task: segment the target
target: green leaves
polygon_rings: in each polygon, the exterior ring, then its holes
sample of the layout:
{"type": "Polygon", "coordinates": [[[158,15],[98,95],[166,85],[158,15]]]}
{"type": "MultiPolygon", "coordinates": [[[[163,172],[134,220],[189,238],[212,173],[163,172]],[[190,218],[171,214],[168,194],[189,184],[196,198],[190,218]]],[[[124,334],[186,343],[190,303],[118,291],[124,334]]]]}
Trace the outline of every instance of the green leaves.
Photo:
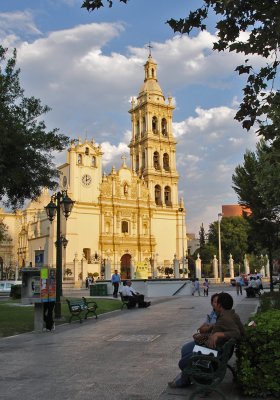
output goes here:
{"type": "Polygon", "coordinates": [[[45,124],[41,116],[50,110],[49,106],[42,105],[40,100],[33,97],[28,98],[24,96],[24,91],[21,87],[19,78],[20,70],[16,69],[16,50],[10,59],[6,60],[7,49],[0,46],[0,130],[1,134],[0,149],[0,199],[8,206],[15,208],[22,205],[26,199],[33,199],[39,196],[43,187],[47,187],[53,190],[57,185],[57,181],[58,173],[53,163],[52,152],[63,150],[68,143],[68,139],[65,135],[59,134],[57,129],[48,132],[45,124]]]}
{"type": "Polygon", "coordinates": [[[279,89],[275,87],[279,64],[277,57],[280,39],[280,5],[278,0],[204,0],[202,7],[190,12],[187,18],[178,20],[171,19],[167,22],[174,31],[189,34],[194,28],[203,30],[207,27],[205,23],[211,8],[217,16],[216,26],[218,39],[213,46],[213,50],[220,51],[226,50],[247,55],[258,55],[268,60],[266,67],[260,67],[259,71],[253,71],[251,66],[247,65],[248,59],[245,65],[237,66],[235,70],[240,74],[248,74],[247,83],[243,90],[244,96],[235,118],[242,123],[243,129],[250,130],[256,123],[258,127],[257,133],[268,139],[276,139],[279,135],[279,124],[273,117],[278,110],[272,98],[279,95],[279,89]],[[240,35],[244,32],[248,32],[248,40],[242,40],[240,35]]]}
{"type": "MultiPolygon", "coordinates": [[[[93,11],[96,9],[100,9],[98,8],[104,7],[103,1],[99,0],[84,0],[82,4],[81,8],[85,8],[89,11],[93,11]]],[[[107,0],[107,2],[110,9],[113,5],[113,0],[107,0]]],[[[118,0],[126,4],[129,1],[127,0],[118,0]]]]}

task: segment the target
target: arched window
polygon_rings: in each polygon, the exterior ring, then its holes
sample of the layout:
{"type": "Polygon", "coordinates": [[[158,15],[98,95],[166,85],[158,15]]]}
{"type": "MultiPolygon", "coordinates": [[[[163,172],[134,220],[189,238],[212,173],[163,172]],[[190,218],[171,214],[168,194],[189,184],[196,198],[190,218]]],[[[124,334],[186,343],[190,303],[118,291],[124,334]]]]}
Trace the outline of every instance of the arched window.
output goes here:
{"type": "Polygon", "coordinates": [[[82,164],[82,155],[80,154],[78,154],[77,158],[77,162],[78,164],[82,164]]]}
{"type": "Polygon", "coordinates": [[[161,193],[161,189],[160,185],[156,185],[155,188],[155,201],[156,205],[162,205],[161,193]]]}
{"type": "Polygon", "coordinates": [[[160,169],[159,154],[157,151],[155,153],[154,151],[153,160],[153,164],[155,169],[158,170],[160,169]]]}
{"type": "Polygon", "coordinates": [[[139,155],[137,155],[136,158],[136,165],[135,168],[137,172],[139,169],[139,155]]]}
{"type": "Polygon", "coordinates": [[[122,233],[128,233],[128,221],[122,221],[121,227],[122,233]]]}
{"type": "Polygon", "coordinates": [[[145,167],[145,151],[143,151],[142,154],[142,168],[144,171],[145,167]]]}
{"type": "Polygon", "coordinates": [[[126,182],[124,185],[124,195],[127,195],[128,193],[128,185],[126,182]]]}
{"type": "Polygon", "coordinates": [[[152,119],[152,132],[155,134],[159,133],[158,132],[158,122],[157,117],[154,116],[152,119]]]}
{"type": "Polygon", "coordinates": [[[167,136],[167,122],[165,118],[164,117],[161,121],[161,131],[163,136],[167,136]]]}
{"type": "Polygon", "coordinates": [[[152,73],[152,77],[154,77],[154,69],[152,67],[151,71],[152,73]]]}
{"type": "Polygon", "coordinates": [[[169,186],[166,186],[164,189],[164,197],[165,205],[168,206],[172,206],[171,199],[171,190],[169,186]]]}
{"type": "Polygon", "coordinates": [[[136,125],[136,136],[138,137],[140,132],[139,121],[140,120],[137,120],[136,125]]]}
{"type": "Polygon", "coordinates": [[[94,155],[92,158],[92,166],[95,167],[96,167],[96,158],[94,155]]]}
{"type": "Polygon", "coordinates": [[[142,117],[142,136],[143,136],[146,130],[146,122],[145,117],[142,117]]]}
{"type": "Polygon", "coordinates": [[[89,155],[89,148],[87,146],[85,149],[85,154],[88,155],[89,155]]]}
{"type": "Polygon", "coordinates": [[[163,168],[165,171],[169,171],[170,170],[169,163],[169,155],[166,153],[164,153],[163,158],[163,168]]]}

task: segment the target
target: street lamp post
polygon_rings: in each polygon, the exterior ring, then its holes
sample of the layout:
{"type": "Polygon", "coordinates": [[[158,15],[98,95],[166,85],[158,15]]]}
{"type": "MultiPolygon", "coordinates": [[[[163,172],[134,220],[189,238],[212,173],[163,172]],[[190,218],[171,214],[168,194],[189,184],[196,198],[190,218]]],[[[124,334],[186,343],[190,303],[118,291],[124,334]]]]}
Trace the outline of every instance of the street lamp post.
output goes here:
{"type": "Polygon", "coordinates": [[[219,272],[220,280],[221,284],[223,280],[222,277],[222,259],[221,242],[221,231],[220,227],[221,219],[223,214],[221,213],[219,213],[218,216],[218,241],[219,259],[219,272]]]}
{"type": "Polygon", "coordinates": [[[183,274],[183,278],[185,278],[185,262],[184,257],[185,259],[184,250],[184,208],[180,207],[178,210],[180,213],[181,211],[182,221],[182,264],[183,274]]]}
{"type": "Polygon", "coordinates": [[[51,224],[57,214],[56,237],[56,243],[55,241],[56,249],[56,293],[55,316],[56,319],[61,319],[61,306],[62,284],[62,244],[65,248],[67,244],[67,239],[61,235],[61,209],[66,219],[68,218],[71,213],[73,206],[75,202],[70,199],[67,194],[67,191],[58,192],[51,197],[51,201],[45,208],[49,220],[51,224]]]}

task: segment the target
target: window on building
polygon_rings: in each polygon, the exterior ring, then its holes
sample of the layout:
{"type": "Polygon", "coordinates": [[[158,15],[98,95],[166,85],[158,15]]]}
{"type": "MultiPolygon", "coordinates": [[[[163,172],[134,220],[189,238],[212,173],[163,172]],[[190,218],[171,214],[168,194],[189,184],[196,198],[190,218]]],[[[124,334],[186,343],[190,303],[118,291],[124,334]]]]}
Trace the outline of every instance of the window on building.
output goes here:
{"type": "Polygon", "coordinates": [[[92,166],[95,167],[96,167],[96,158],[94,155],[92,158],[92,166]]]}
{"type": "Polygon", "coordinates": [[[162,205],[161,194],[161,189],[160,185],[156,185],[155,188],[155,201],[156,205],[162,205]]]}
{"type": "Polygon", "coordinates": [[[109,234],[110,232],[110,223],[108,222],[106,222],[105,229],[106,234],[109,234]]]}
{"type": "Polygon", "coordinates": [[[163,168],[165,171],[169,171],[170,170],[169,163],[169,155],[166,153],[164,153],[163,158],[163,168]]]}
{"type": "Polygon", "coordinates": [[[136,164],[135,168],[138,173],[139,169],[139,155],[137,155],[136,158],[136,164]]]}
{"type": "Polygon", "coordinates": [[[159,154],[158,152],[154,152],[153,159],[153,164],[155,169],[158,170],[160,169],[159,154]]]}
{"type": "Polygon", "coordinates": [[[161,122],[161,128],[162,134],[163,136],[167,136],[167,122],[165,118],[163,118],[161,122]]]}
{"type": "Polygon", "coordinates": [[[146,122],[145,117],[142,117],[142,137],[145,133],[146,129],[146,122]]]}
{"type": "Polygon", "coordinates": [[[155,134],[159,133],[158,132],[158,122],[157,117],[154,116],[152,119],[152,132],[155,134]]]}
{"type": "Polygon", "coordinates": [[[143,151],[142,154],[142,171],[145,167],[145,151],[143,151]]]}
{"type": "Polygon", "coordinates": [[[128,233],[128,221],[122,221],[121,227],[122,231],[122,233],[128,233]]]}
{"type": "Polygon", "coordinates": [[[170,206],[172,205],[171,200],[171,188],[168,186],[166,186],[164,190],[164,196],[165,204],[166,206],[170,206]]]}
{"type": "Polygon", "coordinates": [[[82,164],[82,155],[80,154],[78,154],[77,158],[77,162],[78,164],[82,164]]]}
{"type": "Polygon", "coordinates": [[[90,262],[91,258],[91,249],[89,248],[83,248],[83,252],[87,261],[90,262]]]}
{"type": "Polygon", "coordinates": [[[138,138],[140,131],[139,120],[137,120],[136,125],[136,135],[138,138]]]}
{"type": "Polygon", "coordinates": [[[87,146],[85,149],[85,154],[88,155],[89,155],[89,148],[87,146]]]}

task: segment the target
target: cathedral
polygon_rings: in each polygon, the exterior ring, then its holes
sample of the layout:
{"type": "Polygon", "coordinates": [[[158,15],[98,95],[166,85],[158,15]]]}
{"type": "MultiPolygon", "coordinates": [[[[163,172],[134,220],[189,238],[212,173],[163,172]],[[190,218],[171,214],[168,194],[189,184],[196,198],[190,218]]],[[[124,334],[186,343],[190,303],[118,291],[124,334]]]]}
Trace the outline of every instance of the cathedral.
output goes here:
{"type": "MultiPolygon", "coordinates": [[[[130,112],[132,136],[128,146],[130,150],[130,166],[127,165],[126,157],[122,157],[119,169],[113,168],[107,176],[102,170],[102,147],[95,144],[94,140],[73,140],[67,152],[65,164],[59,166],[60,176],[59,192],[67,191],[68,196],[75,201],[71,214],[67,220],[61,214],[61,236],[69,241],[62,252],[64,281],[73,280],[77,286],[90,273],[107,278],[104,271],[109,268],[110,274],[116,269],[121,272],[122,278],[155,278],[160,276],[165,267],[172,266],[174,257],[180,259],[187,248],[185,219],[186,215],[183,199],[178,199],[178,183],[179,177],[176,165],[176,143],[172,131],[172,117],[174,108],[171,96],[166,100],[157,80],[157,65],[150,54],[144,66],[144,82],[136,99],[132,99],[130,112]]],[[[35,255],[41,252],[44,265],[55,266],[56,260],[56,220],[50,224],[44,208],[50,201],[48,190],[44,190],[39,198],[28,205],[25,209],[14,214],[5,213],[0,209],[3,221],[9,228],[10,242],[0,244],[0,256],[5,264],[12,262],[21,267],[36,264],[35,255]]]]}

